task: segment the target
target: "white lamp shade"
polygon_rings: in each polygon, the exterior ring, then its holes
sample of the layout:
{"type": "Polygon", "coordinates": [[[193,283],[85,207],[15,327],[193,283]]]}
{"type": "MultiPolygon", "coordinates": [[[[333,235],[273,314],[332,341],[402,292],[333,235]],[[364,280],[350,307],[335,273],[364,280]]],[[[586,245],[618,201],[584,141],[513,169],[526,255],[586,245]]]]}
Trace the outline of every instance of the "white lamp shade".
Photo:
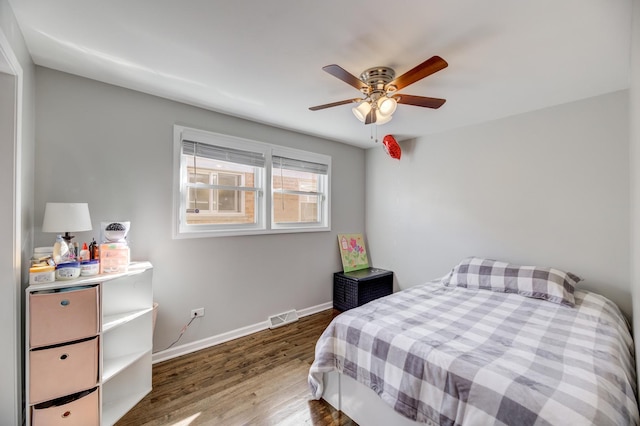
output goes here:
{"type": "Polygon", "coordinates": [[[391,116],[395,111],[397,107],[397,101],[393,98],[385,97],[381,97],[378,101],[378,111],[380,115],[387,116],[391,116]]]}
{"type": "Polygon", "coordinates": [[[385,115],[378,114],[376,117],[375,125],[382,125],[387,123],[391,120],[393,116],[391,115],[383,116],[385,115]]]}
{"type": "Polygon", "coordinates": [[[88,231],[92,230],[91,219],[87,203],[46,203],[42,229],[43,232],[54,232],[58,233],[88,231]]]}
{"type": "Polygon", "coordinates": [[[371,110],[371,106],[367,101],[360,103],[361,104],[356,107],[352,108],[352,110],[354,114],[361,122],[365,122],[365,120],[367,116],[371,110]]]}

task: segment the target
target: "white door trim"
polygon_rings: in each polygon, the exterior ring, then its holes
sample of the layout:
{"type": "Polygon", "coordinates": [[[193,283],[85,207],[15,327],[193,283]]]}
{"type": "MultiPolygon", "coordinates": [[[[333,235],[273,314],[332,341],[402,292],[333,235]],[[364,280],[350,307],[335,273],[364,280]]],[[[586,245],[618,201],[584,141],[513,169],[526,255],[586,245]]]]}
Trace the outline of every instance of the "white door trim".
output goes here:
{"type": "MultiPolygon", "coordinates": [[[[6,324],[7,335],[3,337],[13,352],[13,359],[6,361],[5,368],[12,368],[12,382],[4,385],[5,393],[7,388],[13,388],[14,400],[5,402],[13,404],[12,411],[6,411],[9,407],[2,406],[4,420],[11,424],[22,424],[23,409],[22,396],[22,357],[23,347],[21,343],[22,328],[21,315],[22,286],[21,279],[21,252],[22,248],[21,239],[21,210],[22,200],[21,196],[22,148],[22,108],[23,86],[23,70],[7,38],[0,27],[0,60],[2,64],[1,71],[15,77],[14,92],[13,154],[12,223],[11,264],[13,269],[10,279],[10,285],[2,286],[0,297],[8,299],[13,307],[13,311],[9,316],[12,320],[11,324],[6,324]]],[[[9,271],[2,271],[3,275],[9,271]]]]}

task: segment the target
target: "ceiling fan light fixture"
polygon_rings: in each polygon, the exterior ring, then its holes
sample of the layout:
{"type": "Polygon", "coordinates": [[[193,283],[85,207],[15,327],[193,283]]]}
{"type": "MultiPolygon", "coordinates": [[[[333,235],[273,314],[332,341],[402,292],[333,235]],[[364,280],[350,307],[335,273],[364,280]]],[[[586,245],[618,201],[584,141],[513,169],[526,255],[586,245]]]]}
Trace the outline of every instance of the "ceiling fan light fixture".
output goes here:
{"type": "Polygon", "coordinates": [[[397,101],[393,98],[383,96],[377,101],[378,111],[380,115],[387,116],[391,116],[395,111],[397,107],[397,101]]]}
{"type": "Polygon", "coordinates": [[[363,101],[357,106],[353,108],[352,107],[352,111],[357,118],[362,122],[365,122],[366,118],[370,111],[371,111],[372,107],[370,103],[366,101],[363,101]]]}
{"type": "Polygon", "coordinates": [[[382,125],[387,123],[391,120],[393,116],[391,115],[387,115],[377,114],[376,117],[375,124],[378,125],[382,125]]]}
{"type": "Polygon", "coordinates": [[[359,78],[344,69],[337,64],[327,65],[321,69],[358,90],[363,94],[363,98],[351,99],[310,107],[310,111],[315,111],[356,102],[358,104],[351,109],[357,119],[366,125],[373,124],[382,125],[390,121],[399,103],[421,107],[435,109],[439,108],[445,103],[446,99],[401,94],[397,94],[398,91],[414,83],[447,67],[448,63],[439,56],[433,56],[396,78],[395,72],[392,68],[381,66],[370,68],[364,71],[359,78]]]}

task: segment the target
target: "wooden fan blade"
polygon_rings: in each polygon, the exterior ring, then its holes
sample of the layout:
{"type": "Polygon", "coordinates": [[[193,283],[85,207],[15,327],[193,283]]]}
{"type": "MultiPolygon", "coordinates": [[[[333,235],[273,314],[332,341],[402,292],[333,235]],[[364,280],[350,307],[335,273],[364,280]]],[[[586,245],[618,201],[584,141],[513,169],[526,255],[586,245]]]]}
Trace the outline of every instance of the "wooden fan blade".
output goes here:
{"type": "Polygon", "coordinates": [[[315,106],[308,108],[312,111],[315,111],[328,108],[342,105],[361,101],[363,99],[355,98],[354,99],[350,99],[321,105],[315,106]]]}
{"type": "Polygon", "coordinates": [[[335,64],[324,66],[322,69],[328,73],[350,85],[359,90],[369,87],[365,83],[341,67],[335,64]]]}
{"type": "Polygon", "coordinates": [[[434,73],[447,67],[449,65],[445,60],[438,56],[434,56],[420,64],[389,83],[387,86],[395,86],[397,91],[413,83],[434,73]]]}
{"type": "Polygon", "coordinates": [[[394,97],[399,104],[405,104],[436,109],[441,107],[446,101],[445,99],[408,95],[401,94],[394,97]]]}

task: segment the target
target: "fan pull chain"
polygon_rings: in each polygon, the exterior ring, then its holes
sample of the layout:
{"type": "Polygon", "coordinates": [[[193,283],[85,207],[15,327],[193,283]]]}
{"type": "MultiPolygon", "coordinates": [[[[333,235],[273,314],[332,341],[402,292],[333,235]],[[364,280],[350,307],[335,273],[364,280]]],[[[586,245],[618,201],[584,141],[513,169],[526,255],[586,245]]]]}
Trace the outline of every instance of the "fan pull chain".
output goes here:
{"type": "Polygon", "coordinates": [[[376,143],[378,143],[378,126],[374,124],[371,124],[370,131],[370,139],[376,143]],[[374,138],[374,127],[375,129],[375,141],[374,138]]]}
{"type": "Polygon", "coordinates": [[[378,125],[372,124],[370,129],[371,131],[370,139],[373,140],[374,140],[374,127],[375,129],[375,143],[378,143],[377,126],[378,125]]]}

